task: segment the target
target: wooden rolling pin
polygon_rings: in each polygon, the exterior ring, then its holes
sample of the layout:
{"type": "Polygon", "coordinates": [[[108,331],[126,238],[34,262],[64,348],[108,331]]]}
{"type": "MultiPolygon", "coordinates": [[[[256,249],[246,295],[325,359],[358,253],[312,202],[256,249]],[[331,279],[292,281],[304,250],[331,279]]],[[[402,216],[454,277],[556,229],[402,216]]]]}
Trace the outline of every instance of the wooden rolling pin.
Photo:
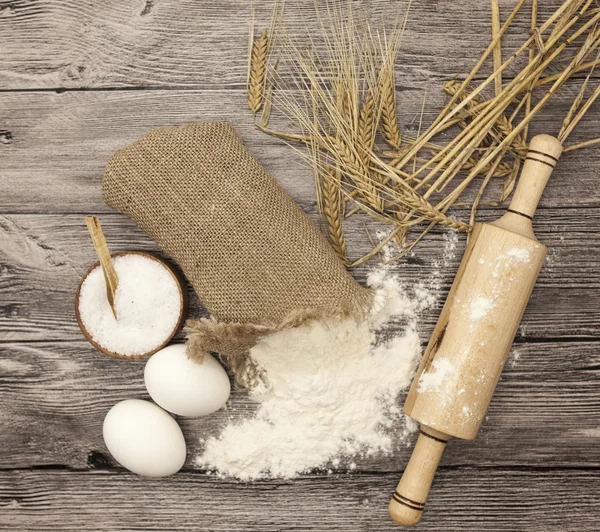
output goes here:
{"type": "Polygon", "coordinates": [[[532,220],[543,190],[562,151],[562,145],[555,137],[540,134],[532,139],[517,188],[507,211],[499,220],[489,224],[477,223],[446,302],[413,382],[404,406],[404,412],[420,424],[421,432],[412,455],[389,505],[389,513],[395,522],[410,527],[420,521],[435,473],[448,441],[452,437],[470,440],[475,438],[486,412],[546,254],[546,247],[538,242],[532,230],[532,220]]]}

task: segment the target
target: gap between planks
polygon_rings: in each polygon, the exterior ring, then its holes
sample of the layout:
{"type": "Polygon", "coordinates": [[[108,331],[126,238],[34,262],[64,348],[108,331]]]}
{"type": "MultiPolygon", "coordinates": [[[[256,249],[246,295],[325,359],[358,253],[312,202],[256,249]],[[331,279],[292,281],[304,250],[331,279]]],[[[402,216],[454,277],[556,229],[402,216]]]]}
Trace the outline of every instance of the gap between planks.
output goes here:
{"type": "MultiPolygon", "coordinates": [[[[192,86],[188,85],[142,85],[94,87],[44,87],[0,88],[0,94],[5,93],[51,93],[62,94],[70,92],[104,92],[127,91],[201,91],[206,92],[210,91],[219,92],[246,90],[246,82],[221,85],[217,87],[213,84],[200,84],[192,86]]],[[[433,83],[440,82],[439,90],[443,93],[443,83],[452,79],[459,82],[464,81],[465,76],[450,77],[439,74],[433,74],[428,81],[433,83]]],[[[396,83],[395,88],[396,92],[413,91],[421,91],[421,87],[412,87],[396,83]]],[[[581,74],[579,73],[572,76],[569,81],[580,81],[584,80],[588,77],[586,73],[581,74]]],[[[472,83],[479,83],[485,81],[488,76],[483,75],[473,77],[472,83]]],[[[589,78],[591,82],[600,80],[600,74],[594,71],[589,78]]],[[[502,83],[506,83],[514,80],[514,76],[505,76],[502,83]]]]}
{"type": "MultiPolygon", "coordinates": [[[[442,463],[438,466],[438,470],[449,471],[465,471],[482,472],[486,471],[524,473],[544,473],[574,471],[591,472],[600,471],[600,465],[538,466],[533,466],[517,464],[513,465],[489,465],[475,466],[471,464],[456,464],[446,465],[442,463]]],[[[334,476],[363,477],[367,476],[382,477],[394,475],[403,470],[393,471],[364,470],[354,469],[356,470],[328,468],[331,473],[306,473],[300,474],[292,479],[281,479],[275,478],[256,481],[243,481],[232,478],[227,478],[222,480],[238,482],[245,485],[252,485],[258,482],[275,483],[291,482],[310,479],[320,479],[334,476]]],[[[132,475],[131,472],[121,467],[93,467],[79,468],[58,464],[41,464],[24,467],[0,467],[0,472],[29,472],[33,473],[47,471],[55,472],[78,473],[93,472],[132,475]]],[[[176,474],[200,475],[198,476],[208,475],[209,470],[183,467],[176,474]]]]}

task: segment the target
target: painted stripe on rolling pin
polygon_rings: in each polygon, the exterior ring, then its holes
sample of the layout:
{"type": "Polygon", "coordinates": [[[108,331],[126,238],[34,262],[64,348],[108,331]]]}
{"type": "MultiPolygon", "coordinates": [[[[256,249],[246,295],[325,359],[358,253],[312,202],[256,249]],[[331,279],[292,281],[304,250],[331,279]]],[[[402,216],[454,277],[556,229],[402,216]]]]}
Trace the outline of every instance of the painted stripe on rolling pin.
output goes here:
{"type": "Polygon", "coordinates": [[[533,221],[533,217],[519,211],[514,210],[510,209],[507,209],[507,213],[508,212],[522,216],[528,219],[533,221]]]}
{"type": "Polygon", "coordinates": [[[552,164],[548,162],[538,158],[532,157],[528,155],[526,158],[526,160],[532,160],[546,165],[552,168],[556,167],[552,164]]]}
{"type": "Polygon", "coordinates": [[[425,503],[420,503],[407,498],[401,495],[396,491],[393,495],[393,499],[397,502],[417,511],[423,511],[424,507],[425,507],[425,503]]]}
{"type": "Polygon", "coordinates": [[[547,157],[555,161],[556,162],[558,162],[558,158],[555,157],[551,155],[537,150],[530,149],[529,148],[528,153],[533,153],[547,157]]]}
{"type": "Polygon", "coordinates": [[[420,433],[427,437],[436,441],[440,443],[447,444],[448,442],[448,440],[444,440],[440,438],[438,438],[425,432],[426,431],[421,430],[420,433]]]}

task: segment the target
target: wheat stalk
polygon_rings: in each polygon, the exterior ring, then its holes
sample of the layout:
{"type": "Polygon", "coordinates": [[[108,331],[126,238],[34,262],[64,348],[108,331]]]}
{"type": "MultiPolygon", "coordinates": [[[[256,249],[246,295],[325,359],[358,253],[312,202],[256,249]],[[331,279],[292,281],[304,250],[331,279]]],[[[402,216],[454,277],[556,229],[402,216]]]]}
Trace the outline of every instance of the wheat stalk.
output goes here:
{"type": "MultiPolygon", "coordinates": [[[[500,43],[526,1],[520,0],[501,26],[497,0],[492,0],[494,21],[491,43],[468,75],[443,87],[450,99],[431,124],[421,130],[423,111],[416,137],[400,135],[394,77],[395,60],[404,24],[398,25],[390,36],[373,32],[366,21],[357,21],[351,7],[345,13],[336,0],[326,0],[327,18],[319,11],[320,36],[310,36],[308,49],[289,38],[282,39],[278,57],[284,66],[280,72],[265,60],[269,89],[262,118],[257,125],[262,129],[291,143],[297,142],[310,149],[295,148],[314,168],[318,202],[333,246],[340,256],[346,257],[346,244],[343,233],[343,218],[359,211],[392,228],[388,236],[368,253],[349,266],[356,266],[377,255],[385,244],[395,238],[402,248],[398,256],[404,256],[438,224],[469,233],[480,205],[499,205],[511,193],[525,153],[529,124],[564,84],[576,73],[600,64],[600,56],[592,62],[590,56],[600,48],[600,9],[594,9],[592,0],[567,0],[543,22],[537,22],[537,0],[532,0],[530,31],[515,53],[502,62],[500,43]],[[272,108],[298,127],[285,131],[268,127],[272,108]],[[501,178],[503,183],[500,201],[484,201],[485,188],[496,178],[501,178]],[[471,207],[469,223],[454,219],[448,212],[454,204],[471,207]],[[479,72],[490,58],[493,70],[487,77],[479,72]],[[377,130],[393,151],[378,143],[377,130]],[[502,81],[502,75],[511,65],[514,71],[502,81]],[[516,60],[525,54],[529,56],[524,66],[516,60]],[[347,210],[345,201],[353,203],[347,210]]],[[[600,95],[600,86],[585,100],[586,80],[565,119],[560,134],[561,141],[566,139],[600,95]]],[[[565,148],[573,150],[596,144],[600,139],[593,139],[565,148]]]]}
{"type": "Polygon", "coordinates": [[[591,139],[580,143],[565,147],[564,152],[568,152],[584,148],[590,146],[595,145],[600,143],[600,138],[594,138],[596,139],[591,139]]]}
{"type": "Polygon", "coordinates": [[[494,70],[497,74],[495,80],[495,93],[497,97],[502,91],[502,71],[499,70],[502,64],[502,55],[501,42],[500,38],[496,38],[499,34],[501,29],[500,12],[499,4],[498,0],[491,0],[492,28],[492,39],[496,44],[493,51],[493,64],[494,70]]]}
{"type": "MultiPolygon", "coordinates": [[[[503,112],[498,118],[490,134],[498,140],[498,135],[506,137],[513,131],[514,127],[508,117],[503,112]]],[[[480,110],[485,108],[486,103],[482,104],[475,97],[466,105],[467,114],[469,118],[478,114],[480,110]]],[[[521,136],[517,136],[512,146],[516,155],[525,155],[526,150],[526,146],[521,136]]],[[[446,83],[443,87],[445,92],[452,96],[456,95],[460,86],[457,81],[453,80],[446,83]]],[[[471,92],[467,87],[459,94],[459,100],[465,99],[471,92]]],[[[468,123],[464,122],[460,127],[468,127],[468,123]]]]}

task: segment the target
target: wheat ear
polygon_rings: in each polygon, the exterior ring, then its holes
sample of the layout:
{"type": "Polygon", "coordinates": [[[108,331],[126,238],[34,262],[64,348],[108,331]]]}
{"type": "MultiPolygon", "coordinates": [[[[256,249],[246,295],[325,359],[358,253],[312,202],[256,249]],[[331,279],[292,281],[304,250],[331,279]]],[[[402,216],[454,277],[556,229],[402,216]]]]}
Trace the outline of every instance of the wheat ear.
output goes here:
{"type": "Polygon", "coordinates": [[[338,162],[344,173],[356,184],[358,192],[375,210],[382,211],[384,207],[383,201],[380,195],[376,185],[368,174],[367,170],[361,158],[358,154],[356,149],[350,146],[341,139],[334,137],[326,137],[329,145],[328,148],[333,158],[338,162]]]}
{"type": "Polygon", "coordinates": [[[268,32],[264,29],[259,38],[255,40],[252,49],[248,89],[248,105],[251,111],[255,114],[261,109],[264,100],[265,80],[269,42],[268,32]]]}
{"type": "Polygon", "coordinates": [[[359,144],[359,153],[365,165],[368,166],[370,162],[369,151],[373,148],[375,137],[375,100],[371,92],[369,92],[366,97],[362,105],[359,113],[357,137],[359,144]]]}
{"type": "Polygon", "coordinates": [[[380,83],[381,113],[381,119],[380,123],[382,132],[387,143],[394,148],[399,149],[401,145],[397,115],[397,106],[394,79],[393,74],[385,70],[381,72],[380,83]]]}
{"type": "Polygon", "coordinates": [[[321,193],[322,199],[322,212],[327,223],[330,241],[335,252],[345,263],[348,263],[346,252],[346,244],[343,233],[343,220],[342,211],[343,201],[341,191],[341,175],[338,170],[334,170],[326,166],[323,177],[321,193]]]}

